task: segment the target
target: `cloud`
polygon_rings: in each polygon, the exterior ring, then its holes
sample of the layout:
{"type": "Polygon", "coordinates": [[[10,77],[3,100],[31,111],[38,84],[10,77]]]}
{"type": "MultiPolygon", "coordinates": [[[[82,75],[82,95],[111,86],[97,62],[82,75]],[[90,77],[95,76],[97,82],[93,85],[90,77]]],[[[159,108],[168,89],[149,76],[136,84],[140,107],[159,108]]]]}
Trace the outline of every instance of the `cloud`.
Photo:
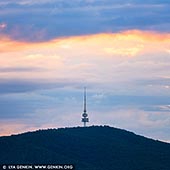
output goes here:
{"type": "Polygon", "coordinates": [[[163,91],[163,89],[167,89],[167,91],[170,87],[170,79],[165,77],[158,77],[156,78],[150,78],[150,79],[148,78],[144,80],[140,79],[142,80],[137,80],[137,82],[136,80],[137,84],[141,84],[142,85],[147,86],[151,89],[155,89],[156,90],[157,88],[157,92],[159,90],[163,91]]]}
{"type": "Polygon", "coordinates": [[[106,124],[123,128],[158,139],[169,140],[168,134],[169,120],[169,99],[170,93],[169,89],[170,61],[169,55],[170,37],[169,33],[162,33],[137,30],[130,30],[116,33],[106,33],[89,35],[62,37],[43,42],[37,42],[17,41],[7,36],[1,36],[0,41],[0,111],[1,127],[0,134],[16,133],[39,128],[77,126],[81,124],[81,113],[83,109],[83,87],[87,85],[88,95],[88,110],[90,117],[90,125],[97,124],[106,124]]]}
{"type": "Polygon", "coordinates": [[[164,86],[165,87],[170,85],[170,78],[163,77],[159,77],[157,78],[153,78],[146,80],[147,79],[143,80],[139,80],[137,81],[138,83],[147,85],[152,86],[156,85],[157,86],[164,86]]]}
{"type": "Polygon", "coordinates": [[[32,67],[1,67],[0,69],[0,73],[8,72],[6,73],[11,72],[30,72],[39,71],[43,71],[43,69],[34,67],[30,68],[32,67]]]}
{"type": "Polygon", "coordinates": [[[22,93],[24,93],[38,91],[44,90],[53,89],[59,88],[60,89],[68,87],[77,88],[81,87],[83,84],[80,83],[82,82],[78,82],[67,79],[60,79],[52,81],[46,81],[42,79],[35,80],[35,79],[30,80],[22,78],[23,79],[1,79],[0,82],[0,94],[22,93]]]}
{"type": "MultiPolygon", "coordinates": [[[[1,80],[0,83],[0,92],[1,94],[12,93],[21,93],[25,92],[32,91],[43,88],[44,85],[45,87],[45,82],[43,86],[43,84],[29,81],[17,80],[1,80]]],[[[48,83],[46,86],[48,87],[48,83]]]]}
{"type": "Polygon", "coordinates": [[[56,82],[54,80],[70,80],[87,84],[95,84],[100,88],[111,89],[119,94],[140,94],[144,92],[148,95],[157,94],[169,94],[168,89],[169,85],[168,82],[163,84],[165,88],[160,86],[158,91],[157,89],[155,81],[164,82],[157,77],[164,77],[169,75],[169,70],[164,68],[169,68],[169,53],[170,35],[167,33],[160,33],[135,30],[109,34],[98,34],[82,36],[77,36],[61,38],[57,38],[46,42],[25,42],[15,41],[7,37],[2,37],[0,40],[0,50],[1,54],[0,59],[1,66],[0,75],[2,79],[16,80],[24,78],[24,80],[40,80],[52,82],[56,82]]]}
{"type": "Polygon", "coordinates": [[[7,26],[7,24],[5,23],[0,23],[0,31],[5,29],[7,26]]]}
{"type": "Polygon", "coordinates": [[[18,40],[37,41],[44,41],[58,37],[69,36],[94,34],[98,33],[117,32],[132,29],[150,30],[164,32],[169,32],[169,7],[170,3],[166,1],[155,1],[157,2],[149,1],[145,2],[139,1],[126,1],[126,4],[123,0],[121,1],[95,1],[74,0],[69,1],[59,0],[56,1],[50,0],[32,1],[22,0],[17,1],[8,1],[0,3],[2,7],[0,13],[1,20],[8,25],[2,33],[11,37],[18,40]]]}

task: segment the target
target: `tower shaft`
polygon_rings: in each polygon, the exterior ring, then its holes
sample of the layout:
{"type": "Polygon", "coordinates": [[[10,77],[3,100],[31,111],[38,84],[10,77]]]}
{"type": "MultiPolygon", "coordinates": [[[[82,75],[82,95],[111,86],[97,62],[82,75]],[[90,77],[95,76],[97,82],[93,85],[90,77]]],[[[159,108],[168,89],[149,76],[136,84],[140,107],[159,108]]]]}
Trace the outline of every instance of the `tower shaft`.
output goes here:
{"type": "Polygon", "coordinates": [[[87,112],[86,107],[86,88],[84,88],[84,113],[86,113],[87,112]]]}
{"type": "Polygon", "coordinates": [[[86,88],[84,88],[84,108],[82,116],[82,121],[84,125],[84,127],[86,127],[86,123],[90,121],[89,120],[87,112],[86,99],[86,88]]]}

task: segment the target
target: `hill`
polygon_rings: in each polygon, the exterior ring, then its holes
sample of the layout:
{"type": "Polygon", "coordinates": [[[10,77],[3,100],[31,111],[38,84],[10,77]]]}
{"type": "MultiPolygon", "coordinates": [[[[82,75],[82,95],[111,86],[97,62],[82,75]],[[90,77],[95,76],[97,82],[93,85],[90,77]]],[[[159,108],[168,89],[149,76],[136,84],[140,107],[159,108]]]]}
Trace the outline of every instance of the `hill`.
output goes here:
{"type": "Polygon", "coordinates": [[[7,137],[0,137],[0,164],[60,164],[64,163],[71,164],[75,165],[76,170],[170,170],[170,144],[157,141],[140,136],[134,134],[134,133],[119,129],[106,126],[91,126],[93,127],[81,128],[83,127],[70,128],[66,128],[45,130],[41,130],[33,132],[30,132],[18,135],[14,135],[7,137]]]}

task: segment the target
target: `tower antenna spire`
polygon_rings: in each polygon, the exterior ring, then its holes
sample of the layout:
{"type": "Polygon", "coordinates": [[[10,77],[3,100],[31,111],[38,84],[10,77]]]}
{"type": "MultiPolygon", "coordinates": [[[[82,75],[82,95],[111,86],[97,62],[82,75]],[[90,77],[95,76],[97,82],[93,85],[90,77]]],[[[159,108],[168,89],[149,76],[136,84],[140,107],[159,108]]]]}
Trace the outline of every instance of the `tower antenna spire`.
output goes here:
{"type": "Polygon", "coordinates": [[[86,110],[86,87],[84,87],[84,112],[88,112],[86,110]]]}
{"type": "Polygon", "coordinates": [[[84,127],[86,127],[86,123],[89,122],[88,113],[87,115],[87,110],[86,97],[86,87],[84,87],[84,110],[82,116],[82,121],[84,125],[84,127]]]}

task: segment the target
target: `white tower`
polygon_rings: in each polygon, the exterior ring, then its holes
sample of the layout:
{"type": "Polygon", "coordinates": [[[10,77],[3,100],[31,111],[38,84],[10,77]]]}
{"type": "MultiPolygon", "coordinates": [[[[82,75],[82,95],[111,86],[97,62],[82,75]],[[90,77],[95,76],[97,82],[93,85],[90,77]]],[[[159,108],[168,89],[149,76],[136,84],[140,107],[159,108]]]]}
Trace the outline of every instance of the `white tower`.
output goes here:
{"type": "Polygon", "coordinates": [[[86,107],[86,88],[84,88],[84,110],[82,116],[82,122],[84,123],[84,127],[86,127],[86,123],[90,121],[89,120],[86,107]]]}

